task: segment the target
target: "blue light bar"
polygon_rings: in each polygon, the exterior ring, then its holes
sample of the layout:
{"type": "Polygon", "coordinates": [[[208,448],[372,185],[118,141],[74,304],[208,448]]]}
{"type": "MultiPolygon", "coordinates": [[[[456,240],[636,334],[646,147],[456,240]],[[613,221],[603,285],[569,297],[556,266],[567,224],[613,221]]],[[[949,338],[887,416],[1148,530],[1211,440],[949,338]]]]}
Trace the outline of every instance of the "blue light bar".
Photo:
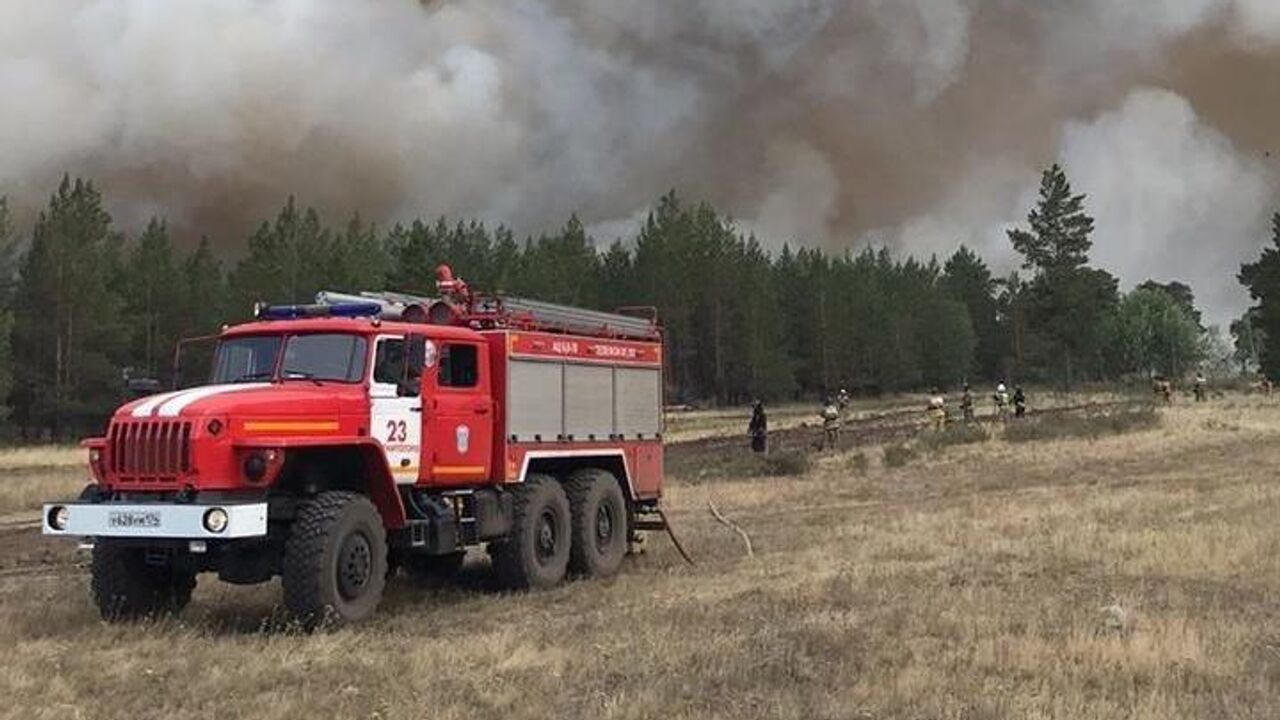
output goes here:
{"type": "Polygon", "coordinates": [[[375,302],[364,303],[353,302],[347,303],[292,305],[278,305],[258,306],[256,313],[257,318],[267,320],[279,320],[324,317],[379,317],[382,311],[382,306],[375,302]]]}

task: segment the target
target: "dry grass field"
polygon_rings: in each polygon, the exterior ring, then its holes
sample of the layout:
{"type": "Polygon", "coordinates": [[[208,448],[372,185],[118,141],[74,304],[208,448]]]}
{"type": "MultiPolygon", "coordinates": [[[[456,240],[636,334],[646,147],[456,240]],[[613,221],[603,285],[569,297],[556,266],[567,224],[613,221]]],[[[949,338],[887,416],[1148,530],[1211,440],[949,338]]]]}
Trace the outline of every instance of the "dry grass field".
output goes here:
{"type": "MultiPolygon", "coordinates": [[[[612,582],[576,582],[546,593],[511,595],[490,590],[482,556],[474,557],[459,585],[425,588],[398,578],[376,620],[358,628],[305,636],[276,619],[277,587],[235,588],[204,579],[183,618],[121,627],[102,624],[88,602],[85,576],[70,547],[41,542],[29,529],[0,529],[0,718],[332,717],[337,718],[917,718],[946,719],[1279,718],[1280,697],[1280,404],[1242,396],[1164,410],[1157,425],[1093,438],[1006,442],[998,429],[989,441],[954,445],[917,441],[889,468],[883,447],[864,446],[822,456],[799,478],[672,477],[668,500],[672,520],[698,564],[687,567],[660,536],[612,582]],[[740,537],[708,514],[708,499],[750,534],[756,556],[747,558],[740,537]]],[[[741,452],[737,445],[684,443],[672,447],[672,467],[716,466],[717,458],[683,454],[741,452]]],[[[692,418],[687,438],[741,428],[740,416],[692,418]]],[[[0,482],[5,513],[30,506],[28,491],[10,493],[0,482]]],[[[0,460],[0,468],[24,484],[30,474],[0,460]]]]}

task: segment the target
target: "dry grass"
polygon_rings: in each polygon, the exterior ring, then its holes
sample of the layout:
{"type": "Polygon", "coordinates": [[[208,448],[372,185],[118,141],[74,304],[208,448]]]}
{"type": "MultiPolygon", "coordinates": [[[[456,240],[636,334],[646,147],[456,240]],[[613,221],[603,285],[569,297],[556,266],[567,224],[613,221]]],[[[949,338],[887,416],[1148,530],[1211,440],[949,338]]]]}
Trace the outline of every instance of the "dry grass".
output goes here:
{"type": "Polygon", "coordinates": [[[79,493],[87,482],[86,451],[79,447],[48,446],[44,447],[23,447],[0,450],[0,519],[12,514],[39,508],[42,503],[53,499],[72,497],[79,493]]]}
{"type": "Polygon", "coordinates": [[[1114,436],[1010,444],[1002,440],[955,446],[895,470],[880,463],[881,452],[823,456],[805,477],[671,484],[670,512],[699,566],[685,567],[660,537],[613,582],[577,582],[545,594],[503,595],[485,589],[483,568],[476,565],[464,586],[430,590],[396,582],[379,618],[362,627],[312,637],[280,629],[272,621],[277,587],[235,589],[204,579],[191,609],[180,621],[109,627],[94,619],[82,574],[0,578],[0,645],[8,649],[0,680],[0,717],[170,717],[697,718],[1280,718],[1280,489],[1280,406],[1239,399],[1168,410],[1160,427],[1114,436]],[[752,535],[757,558],[748,560],[734,532],[715,523],[704,509],[708,498],[752,535]]]}
{"type": "Polygon", "coordinates": [[[11,471],[22,471],[53,468],[83,467],[86,462],[86,450],[77,446],[52,445],[47,446],[13,447],[0,450],[0,472],[11,471]]]}

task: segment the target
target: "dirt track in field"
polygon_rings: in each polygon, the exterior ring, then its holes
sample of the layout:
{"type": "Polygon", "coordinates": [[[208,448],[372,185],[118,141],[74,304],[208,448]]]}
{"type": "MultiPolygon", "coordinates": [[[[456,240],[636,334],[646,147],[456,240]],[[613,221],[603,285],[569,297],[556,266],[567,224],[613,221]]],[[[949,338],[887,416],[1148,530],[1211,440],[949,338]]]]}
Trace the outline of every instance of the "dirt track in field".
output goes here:
{"type": "MultiPolygon", "coordinates": [[[[929,426],[923,411],[915,409],[901,409],[843,421],[837,452],[845,452],[866,447],[909,441],[929,426]]],[[[678,476],[693,474],[709,459],[747,452],[748,441],[744,421],[742,434],[722,435],[669,444],[666,449],[666,462],[668,473],[678,476]]],[[[769,433],[770,452],[811,452],[820,448],[823,432],[821,425],[816,423],[774,430],[769,433]]],[[[1028,411],[1030,418],[1060,416],[1100,411],[1135,404],[1131,401],[1092,402],[1028,411]]],[[[997,427],[1001,422],[993,415],[979,415],[976,422],[987,427],[997,427]]]]}

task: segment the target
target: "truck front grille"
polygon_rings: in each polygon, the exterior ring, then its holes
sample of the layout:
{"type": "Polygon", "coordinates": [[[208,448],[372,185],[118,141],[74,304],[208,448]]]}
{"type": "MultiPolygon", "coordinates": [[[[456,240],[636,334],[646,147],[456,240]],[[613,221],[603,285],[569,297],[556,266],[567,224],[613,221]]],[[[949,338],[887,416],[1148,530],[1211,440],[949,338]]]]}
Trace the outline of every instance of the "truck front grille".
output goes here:
{"type": "Polygon", "coordinates": [[[110,474],[116,482],[153,486],[167,484],[177,484],[181,475],[191,472],[191,423],[186,421],[139,420],[113,422],[108,432],[106,462],[110,474]]]}

